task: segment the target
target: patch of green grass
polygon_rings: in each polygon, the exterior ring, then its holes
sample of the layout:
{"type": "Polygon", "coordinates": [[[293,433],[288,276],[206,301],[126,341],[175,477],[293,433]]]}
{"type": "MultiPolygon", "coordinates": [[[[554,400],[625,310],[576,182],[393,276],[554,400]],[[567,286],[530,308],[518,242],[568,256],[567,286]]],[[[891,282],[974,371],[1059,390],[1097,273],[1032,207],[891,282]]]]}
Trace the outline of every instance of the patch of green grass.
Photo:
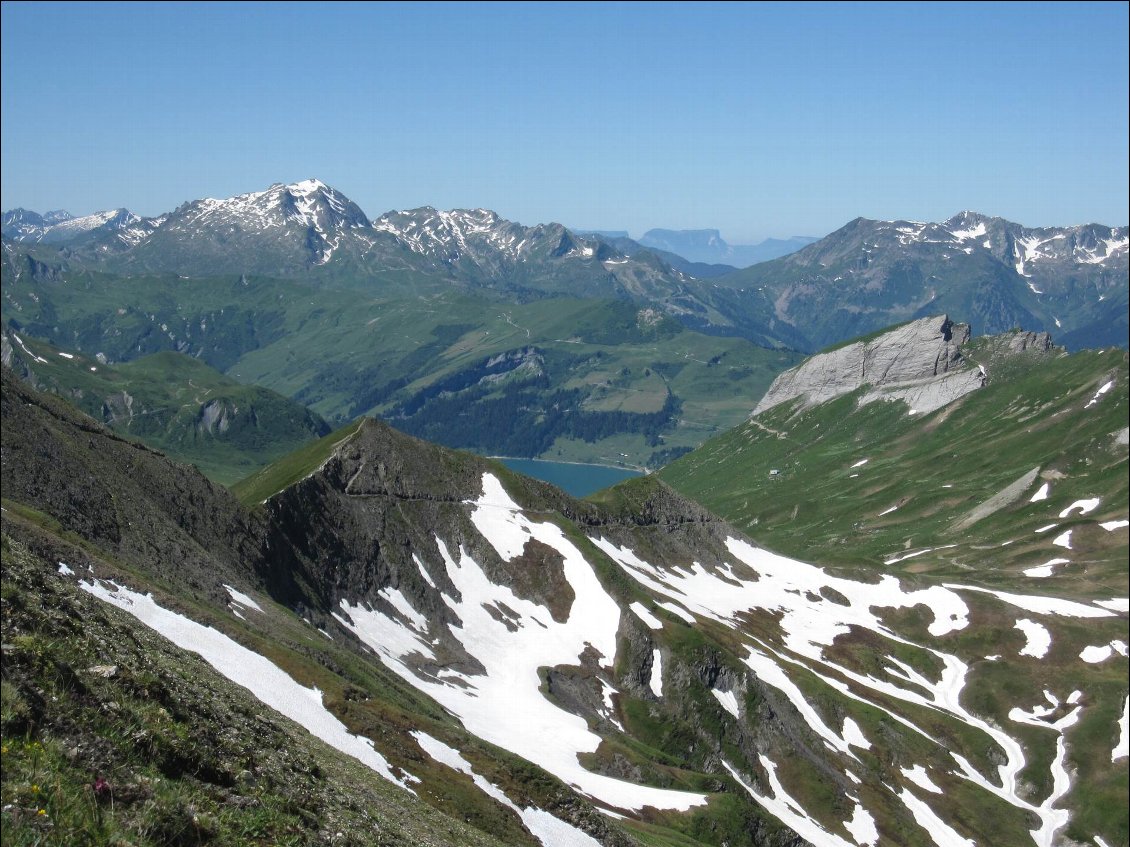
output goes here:
{"type": "Polygon", "coordinates": [[[313,472],[329,457],[336,448],[355,434],[362,423],[359,419],[289,454],[284,458],[262,469],[233,485],[230,490],[247,506],[259,504],[313,472]]]}

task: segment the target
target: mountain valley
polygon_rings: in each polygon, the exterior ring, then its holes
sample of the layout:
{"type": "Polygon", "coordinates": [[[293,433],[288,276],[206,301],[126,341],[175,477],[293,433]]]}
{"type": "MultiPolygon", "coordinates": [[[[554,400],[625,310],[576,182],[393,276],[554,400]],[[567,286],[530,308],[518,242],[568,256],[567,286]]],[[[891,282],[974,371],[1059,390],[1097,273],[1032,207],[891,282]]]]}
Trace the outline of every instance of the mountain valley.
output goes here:
{"type": "MultiPolygon", "coordinates": [[[[473,843],[615,845],[1123,844],[1126,840],[1127,359],[1124,350],[1067,354],[1032,333],[971,340],[962,327],[940,316],[857,343],[873,381],[853,386],[816,358],[822,382],[780,376],[776,403],[663,471],[579,501],[482,458],[413,439],[365,418],[276,462],[227,491],[3,373],[5,724],[5,759],[5,830],[49,834],[42,821],[154,843],[241,843],[239,808],[255,809],[262,837],[277,843],[473,843]],[[908,414],[926,382],[985,371],[974,387],[931,410],[908,414]],[[200,687],[217,692],[208,708],[216,734],[193,733],[200,687]],[[258,727],[288,741],[289,758],[260,752],[258,727]],[[141,760],[110,741],[130,732],[152,753],[141,760]],[[77,630],[47,608],[82,610],[91,631],[77,630]],[[99,798],[98,779],[120,791],[111,814],[99,798]],[[813,398],[808,387],[839,381],[844,392],[813,398]],[[727,524],[667,485],[665,480],[733,521],[727,524]],[[348,790],[329,788],[348,771],[348,790]],[[868,390],[885,395],[857,407],[868,390]]],[[[850,362],[852,345],[823,355],[850,362]]]]}

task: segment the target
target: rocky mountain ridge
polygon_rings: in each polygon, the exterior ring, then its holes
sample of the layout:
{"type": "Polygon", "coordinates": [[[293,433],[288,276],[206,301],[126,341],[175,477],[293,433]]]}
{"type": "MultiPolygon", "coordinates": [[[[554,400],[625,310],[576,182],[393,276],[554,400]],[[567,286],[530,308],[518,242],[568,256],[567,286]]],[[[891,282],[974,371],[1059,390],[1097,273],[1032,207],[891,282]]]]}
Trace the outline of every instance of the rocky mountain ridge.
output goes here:
{"type": "MultiPolygon", "coordinates": [[[[752,416],[795,399],[803,400],[796,409],[804,410],[865,388],[859,399],[860,405],[882,400],[900,400],[906,403],[912,415],[932,412],[985,385],[989,376],[984,365],[969,359],[963,349],[970,341],[971,331],[967,324],[956,324],[944,315],[920,319],[882,333],[873,338],[850,343],[812,357],[778,376],[752,412],[752,416]]],[[[1009,345],[1018,352],[1045,353],[1052,347],[1048,333],[1027,333],[1010,338],[1009,345]]]]}

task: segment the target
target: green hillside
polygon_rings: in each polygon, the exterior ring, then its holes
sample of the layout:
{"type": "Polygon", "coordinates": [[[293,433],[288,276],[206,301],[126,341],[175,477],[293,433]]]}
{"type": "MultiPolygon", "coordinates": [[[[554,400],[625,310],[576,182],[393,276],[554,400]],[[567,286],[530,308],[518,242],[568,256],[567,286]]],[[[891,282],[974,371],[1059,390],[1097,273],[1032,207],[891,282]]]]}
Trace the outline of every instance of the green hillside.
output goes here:
{"type": "Polygon", "coordinates": [[[1046,536],[1036,530],[1054,522],[1061,533],[1083,520],[1078,511],[1060,520],[1057,515],[1076,501],[1099,497],[1100,503],[1073,536],[1072,566],[1058,570],[1053,580],[1079,582],[1082,594],[1110,596],[1120,578],[1124,591],[1127,554],[1126,532],[1103,532],[1093,522],[1127,518],[1127,353],[1120,349],[1036,358],[998,358],[993,352],[1001,343],[982,338],[967,351],[970,360],[987,362],[988,386],[930,415],[910,416],[904,403],[874,403],[857,409],[858,392],[800,412],[792,402],[768,410],[661,470],[660,477],[773,549],[803,559],[847,566],[932,573],[989,583],[1028,581],[1020,572],[1048,560],[1046,536]],[[1013,495],[992,499],[1035,470],[1013,495]],[[1029,502],[1046,482],[1048,499],[1029,502]]]}
{"type": "Polygon", "coordinates": [[[272,390],[244,384],[222,374],[200,360],[168,350],[116,365],[106,365],[99,359],[57,348],[21,333],[6,332],[3,343],[12,365],[24,378],[40,388],[63,396],[87,413],[117,431],[196,466],[213,479],[226,485],[242,478],[271,461],[328,432],[329,426],[316,414],[272,390]]]}
{"type": "Polygon", "coordinates": [[[657,466],[741,421],[748,410],[745,398],[761,394],[777,374],[800,359],[791,351],[764,348],[745,339],[694,332],[660,311],[625,299],[512,296],[433,277],[393,274],[331,287],[308,281],[249,277],[197,279],[157,276],[124,277],[74,270],[18,271],[5,263],[3,317],[22,338],[39,338],[92,358],[100,352],[111,362],[127,362],[149,353],[178,349],[239,381],[277,390],[339,426],[363,414],[379,414],[404,431],[448,445],[494,454],[657,466]]]}

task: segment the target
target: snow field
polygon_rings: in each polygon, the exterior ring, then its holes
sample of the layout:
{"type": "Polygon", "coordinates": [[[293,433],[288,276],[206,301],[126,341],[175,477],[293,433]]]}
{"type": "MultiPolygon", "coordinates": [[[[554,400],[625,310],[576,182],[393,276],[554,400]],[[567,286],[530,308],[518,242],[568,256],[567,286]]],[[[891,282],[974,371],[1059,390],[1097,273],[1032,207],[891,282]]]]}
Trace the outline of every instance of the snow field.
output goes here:
{"type": "Polygon", "coordinates": [[[493,475],[484,473],[482,497],[468,503],[475,528],[505,560],[520,555],[529,539],[537,539],[562,554],[564,574],[576,596],[565,623],[557,623],[544,607],[515,595],[509,587],[491,582],[478,563],[461,548],[454,555],[439,537],[435,543],[458,598],[440,595],[459,623],[449,624],[448,633],[483,670],[461,670],[462,663],[432,671],[436,656],[429,636],[439,637],[439,632],[422,633],[411,626],[409,613],[397,608],[395,617],[379,610],[342,604],[346,616],[338,619],[368,645],[392,671],[454,713],[471,733],[533,762],[595,800],[617,809],[639,810],[647,806],[685,811],[706,802],[706,795],[648,787],[592,773],[580,765],[578,753],[594,752],[602,741],[583,718],[558,708],[542,695],[539,668],[578,665],[582,653],[594,649],[604,670],[613,664],[621,609],[603,589],[590,564],[555,524],[527,519],[493,475]],[[512,611],[509,628],[487,610],[501,605],[512,611]]]}
{"type": "MultiPolygon", "coordinates": [[[[886,680],[862,674],[827,660],[823,650],[855,626],[900,642],[876,614],[874,608],[905,608],[921,604],[933,618],[927,630],[936,638],[967,627],[969,611],[960,593],[974,590],[1035,614],[1083,618],[1111,617],[1114,613],[1097,605],[1120,603],[1118,598],[1093,605],[1057,598],[1015,594],[962,585],[942,585],[920,590],[904,590],[897,578],[887,575],[875,585],[832,576],[815,566],[782,557],[731,537],[727,542],[728,552],[757,573],[756,581],[742,581],[727,564],[711,572],[698,563],[663,570],[642,560],[630,549],[597,537],[593,542],[643,586],[678,603],[692,613],[739,629],[739,615],[760,610],[779,615],[784,651],[779,652],[758,641],[744,661],[762,682],[784,692],[810,727],[833,749],[848,755],[849,726],[840,734],[829,728],[782,667],[786,663],[805,668],[841,694],[879,708],[883,707],[853,691],[851,683],[907,702],[944,712],[985,733],[1003,750],[1005,762],[998,766],[998,782],[985,778],[967,759],[951,751],[960,776],[1016,807],[1036,814],[1041,825],[1031,833],[1037,846],[1051,847],[1069,812],[1053,807],[1071,786],[1065,769],[1066,745],[1061,729],[1052,770],[1053,791],[1039,806],[1022,796],[1018,776],[1027,761],[1020,743],[1001,728],[967,711],[960,702],[969,669],[963,661],[938,649],[928,648],[942,664],[941,678],[934,681],[889,655],[886,680]],[[833,588],[847,603],[830,603],[821,592],[833,588]]],[[[1043,624],[1024,618],[1016,624],[1028,640],[1021,654],[1042,658],[1051,646],[1051,634],[1043,624]]],[[[968,841],[951,830],[938,830],[943,843],[961,844],[968,841]]],[[[935,739],[908,720],[885,709],[895,719],[929,739],[935,739]]],[[[913,814],[928,815],[909,792],[910,801],[900,796],[913,814]]],[[[792,827],[794,818],[782,817],[792,827]]]]}
{"type": "Polygon", "coordinates": [[[638,616],[643,623],[653,630],[662,630],[663,626],[662,622],[656,617],[641,603],[637,601],[630,604],[630,610],[638,616]]]}

